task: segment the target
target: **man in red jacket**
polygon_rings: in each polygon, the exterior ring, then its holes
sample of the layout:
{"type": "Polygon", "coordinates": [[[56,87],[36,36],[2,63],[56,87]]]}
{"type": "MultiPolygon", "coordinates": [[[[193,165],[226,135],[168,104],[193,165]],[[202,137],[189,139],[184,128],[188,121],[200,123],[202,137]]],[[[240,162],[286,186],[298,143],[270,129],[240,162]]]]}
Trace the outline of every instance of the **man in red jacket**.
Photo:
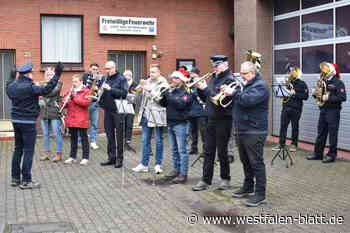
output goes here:
{"type": "Polygon", "coordinates": [[[67,114],[65,122],[66,126],[69,130],[71,137],[71,148],[70,157],[63,163],[68,164],[75,163],[77,157],[78,135],[80,135],[82,144],[83,158],[80,163],[80,165],[87,165],[89,160],[89,145],[87,133],[87,129],[89,128],[89,114],[88,109],[91,99],[87,97],[91,95],[90,90],[83,85],[82,77],[78,75],[74,75],[72,81],[72,88],[69,93],[64,96],[69,99],[66,106],[67,110],[67,114]]]}

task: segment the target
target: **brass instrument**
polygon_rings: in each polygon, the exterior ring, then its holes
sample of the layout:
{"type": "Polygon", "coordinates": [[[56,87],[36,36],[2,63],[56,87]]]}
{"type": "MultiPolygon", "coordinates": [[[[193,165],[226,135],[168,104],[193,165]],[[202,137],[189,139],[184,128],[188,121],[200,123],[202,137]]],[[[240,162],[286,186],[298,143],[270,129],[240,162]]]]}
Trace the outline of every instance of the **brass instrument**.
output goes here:
{"type": "MultiPolygon", "coordinates": [[[[226,101],[227,97],[224,93],[224,89],[222,89],[218,94],[210,98],[213,103],[218,106],[221,106],[225,108],[228,106],[232,103],[232,98],[231,100],[227,100],[226,101]]],[[[229,88],[235,88],[233,89],[239,88],[243,88],[244,84],[239,75],[237,74],[235,74],[235,80],[227,85],[225,86],[229,88]]]]}
{"type": "Polygon", "coordinates": [[[248,50],[246,53],[246,61],[249,61],[256,65],[256,67],[259,71],[261,69],[262,65],[262,55],[259,53],[252,50],[248,50]]]}
{"type": "Polygon", "coordinates": [[[66,126],[65,125],[65,121],[66,113],[64,112],[63,111],[66,106],[68,102],[71,98],[73,94],[74,88],[73,86],[72,86],[69,92],[65,98],[60,108],[59,109],[59,116],[61,123],[61,130],[63,134],[65,131],[66,126]]]}
{"type": "Polygon", "coordinates": [[[97,86],[97,79],[102,77],[97,73],[98,74],[92,74],[93,79],[90,89],[90,96],[85,97],[88,98],[90,98],[96,100],[98,99],[98,94],[99,88],[97,86]]]}
{"type": "MultiPolygon", "coordinates": [[[[297,67],[293,67],[290,72],[289,75],[285,81],[285,86],[288,91],[294,90],[294,85],[293,87],[292,81],[293,81],[299,77],[301,76],[301,70],[297,67]]],[[[287,103],[289,101],[290,97],[291,96],[284,96],[286,97],[282,97],[282,99],[283,103],[287,103]]]]}
{"type": "Polygon", "coordinates": [[[215,72],[214,70],[213,72],[209,72],[204,75],[203,76],[198,78],[197,80],[193,80],[193,81],[185,83],[185,88],[188,93],[190,93],[192,89],[195,85],[199,83],[207,80],[211,78],[212,78],[212,77],[215,72]]]}
{"type": "Polygon", "coordinates": [[[150,91],[150,96],[151,100],[158,102],[163,98],[163,93],[167,91],[171,88],[169,84],[166,82],[164,82],[158,85],[150,91]]]}
{"type": "Polygon", "coordinates": [[[323,96],[328,94],[326,80],[329,77],[333,74],[332,70],[329,67],[331,64],[324,62],[323,61],[320,65],[321,72],[320,77],[317,81],[316,84],[315,90],[313,94],[314,98],[316,99],[316,103],[320,106],[323,106],[325,103],[325,101],[323,101],[323,96]]]}

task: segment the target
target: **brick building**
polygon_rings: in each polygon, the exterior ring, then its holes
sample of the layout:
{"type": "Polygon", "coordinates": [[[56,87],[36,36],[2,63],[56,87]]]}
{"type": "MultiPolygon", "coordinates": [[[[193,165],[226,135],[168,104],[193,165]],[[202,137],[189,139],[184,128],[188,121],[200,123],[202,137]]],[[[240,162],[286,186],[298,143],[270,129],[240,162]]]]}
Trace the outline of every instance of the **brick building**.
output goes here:
{"type": "MultiPolygon", "coordinates": [[[[318,75],[318,65],[323,59],[340,64],[346,86],[350,86],[346,78],[350,72],[349,64],[350,46],[350,26],[346,16],[350,11],[350,0],[322,0],[318,1],[304,0],[191,0],[184,1],[174,0],[165,1],[157,0],[129,0],[35,0],[31,1],[11,0],[0,0],[0,119],[8,119],[10,106],[4,91],[4,85],[11,62],[19,65],[27,61],[33,61],[36,80],[42,79],[44,67],[59,59],[67,63],[63,78],[65,91],[69,88],[71,75],[88,69],[89,63],[96,62],[102,66],[108,59],[116,60],[120,72],[127,68],[134,70],[136,80],[147,74],[147,67],[152,63],[159,63],[164,76],[176,69],[177,64],[196,64],[204,73],[210,71],[209,55],[224,54],[228,55],[233,69],[238,72],[239,65],[245,58],[244,52],[248,49],[254,49],[263,55],[262,75],[271,85],[274,78],[285,76],[285,62],[302,67],[304,77],[311,90],[318,75]],[[99,24],[102,16],[151,18],[156,20],[156,35],[125,35],[100,33],[104,28],[99,24]],[[151,58],[161,53],[163,56],[155,60],[151,58]]],[[[310,98],[305,105],[301,121],[300,138],[305,141],[314,142],[316,133],[318,110],[314,100],[310,98]]],[[[350,149],[349,124],[346,119],[350,106],[346,101],[342,114],[339,143],[341,149],[350,149]]],[[[281,104],[279,99],[271,98],[270,120],[269,125],[271,134],[278,135],[281,104]]]]}

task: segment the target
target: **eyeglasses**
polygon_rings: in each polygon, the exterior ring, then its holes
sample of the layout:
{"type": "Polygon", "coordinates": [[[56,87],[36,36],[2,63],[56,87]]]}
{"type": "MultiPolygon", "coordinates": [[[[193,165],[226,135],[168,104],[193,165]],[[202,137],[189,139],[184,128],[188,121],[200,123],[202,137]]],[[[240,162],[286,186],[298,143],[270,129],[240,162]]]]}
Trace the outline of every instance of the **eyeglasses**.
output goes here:
{"type": "Polygon", "coordinates": [[[111,70],[111,68],[109,67],[105,67],[105,70],[111,70]]]}
{"type": "Polygon", "coordinates": [[[251,72],[240,72],[241,75],[246,75],[250,73],[251,72]]]}

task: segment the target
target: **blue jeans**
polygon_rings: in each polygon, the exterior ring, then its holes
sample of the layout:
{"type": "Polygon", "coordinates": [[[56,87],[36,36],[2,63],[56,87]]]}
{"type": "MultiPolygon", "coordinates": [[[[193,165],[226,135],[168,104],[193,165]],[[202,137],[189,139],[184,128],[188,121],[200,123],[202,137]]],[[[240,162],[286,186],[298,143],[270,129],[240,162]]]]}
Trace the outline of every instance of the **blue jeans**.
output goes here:
{"type": "Polygon", "coordinates": [[[89,133],[88,133],[90,138],[90,142],[96,142],[96,138],[98,129],[99,109],[96,102],[92,102],[89,106],[89,114],[90,124],[89,133]]]}
{"type": "Polygon", "coordinates": [[[15,136],[15,147],[12,160],[12,167],[11,174],[13,179],[20,180],[21,178],[21,172],[22,174],[22,180],[25,182],[31,182],[32,180],[31,170],[32,170],[33,157],[35,148],[36,135],[37,135],[36,129],[36,125],[34,124],[13,123],[13,125],[15,136]],[[21,162],[23,157],[23,163],[21,162]],[[22,163],[22,169],[20,168],[22,163]]]}
{"type": "Polygon", "coordinates": [[[60,128],[61,127],[61,123],[60,120],[56,119],[49,120],[45,119],[46,120],[41,120],[41,127],[43,132],[44,144],[44,150],[47,151],[51,151],[50,140],[50,128],[52,129],[55,136],[56,142],[56,152],[62,152],[63,141],[63,137],[62,132],[60,128]]]}
{"type": "Polygon", "coordinates": [[[150,154],[151,154],[151,139],[153,131],[154,128],[156,132],[156,165],[160,165],[162,164],[163,154],[163,127],[148,127],[147,125],[147,121],[144,117],[141,122],[142,130],[142,138],[143,142],[142,155],[142,160],[141,162],[144,166],[148,166],[150,154]]]}
{"type": "Polygon", "coordinates": [[[168,132],[169,142],[172,148],[173,166],[177,173],[183,176],[187,176],[188,170],[189,157],[186,149],[187,143],[187,130],[188,126],[187,121],[183,123],[177,124],[173,126],[168,126],[168,132]]]}

